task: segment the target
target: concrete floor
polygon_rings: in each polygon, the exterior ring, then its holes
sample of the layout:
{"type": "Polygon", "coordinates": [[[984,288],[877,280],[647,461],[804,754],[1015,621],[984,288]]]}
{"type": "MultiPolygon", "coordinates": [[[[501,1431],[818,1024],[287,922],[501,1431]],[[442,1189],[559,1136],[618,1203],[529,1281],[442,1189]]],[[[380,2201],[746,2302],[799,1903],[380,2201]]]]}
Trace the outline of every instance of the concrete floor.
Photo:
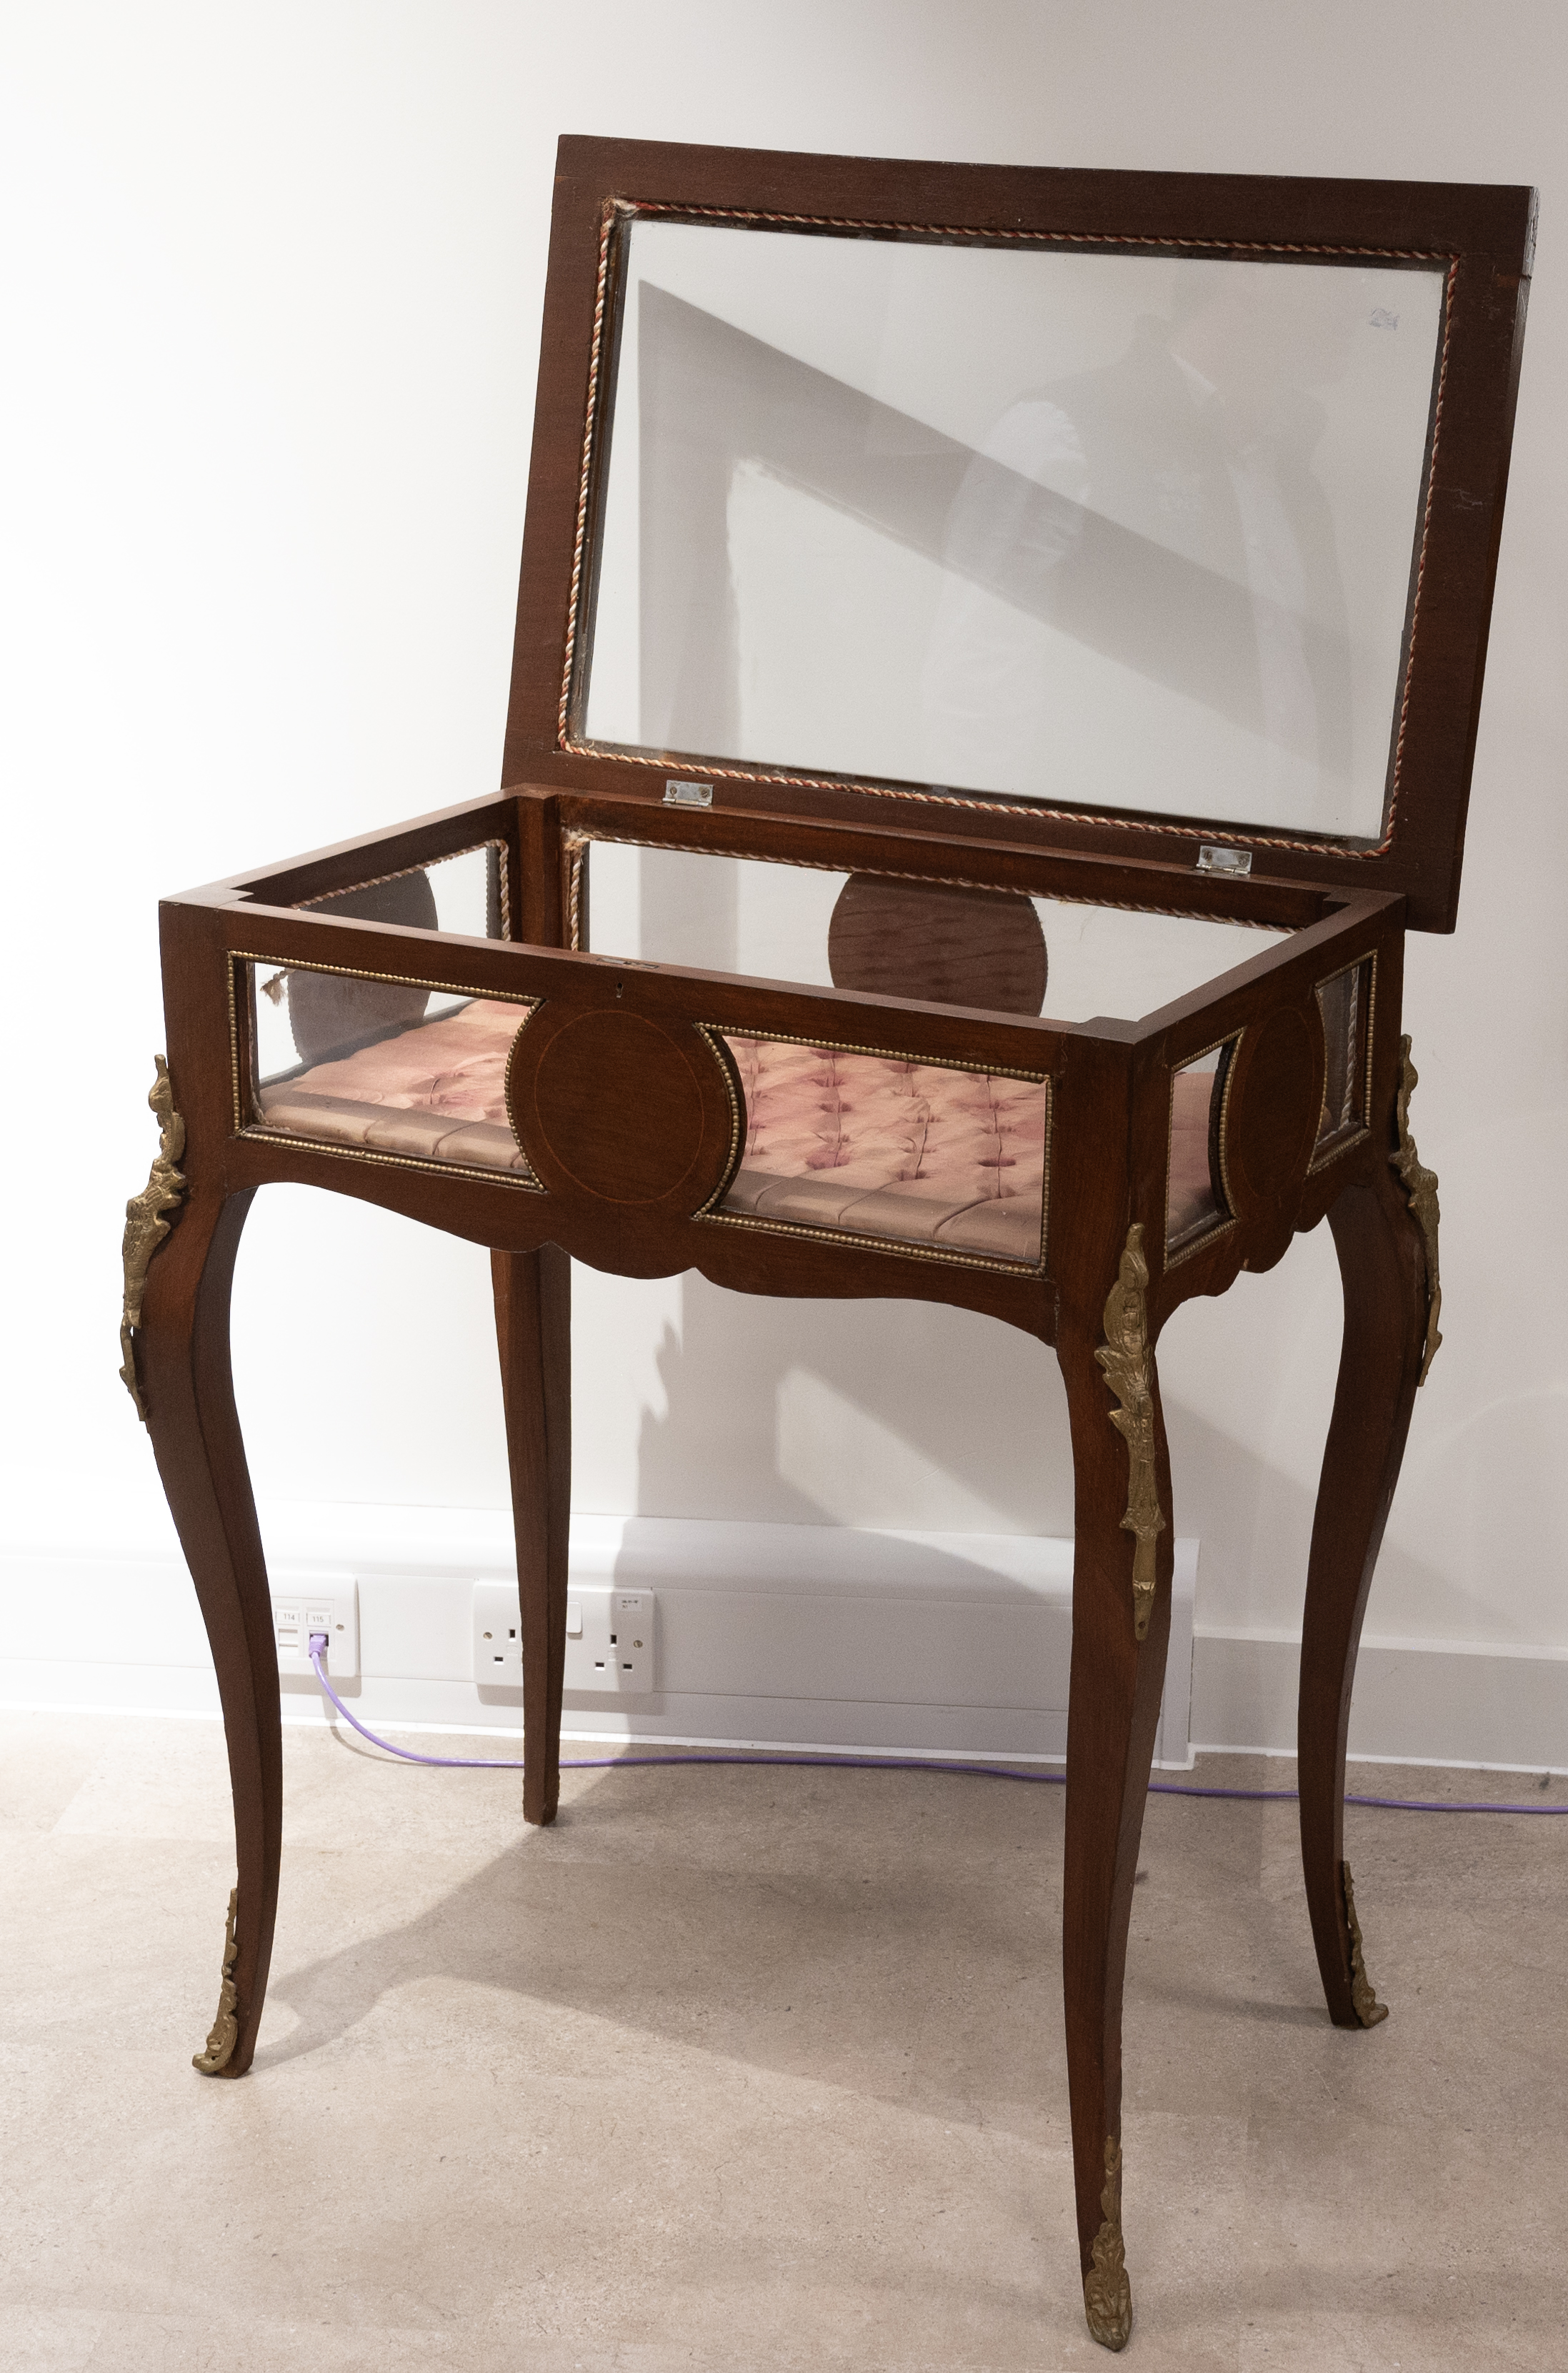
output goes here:
{"type": "MultiPolygon", "coordinates": [[[[1059,1991],[1060,1789],[890,1772],[674,1769],[570,1774],[555,1829],[524,1831],[518,1775],[401,1768],[322,1733],[285,1732],[287,1845],[271,1995],[253,2074],[235,2085],[191,2070],[214,2013],[231,1856],[221,1735],[200,1722],[18,1714],[0,1716],[5,2132],[0,2158],[0,2362],[23,2373],[351,2372],[724,2373],[749,2367],[1030,2371],[1108,2364],[1084,2330],[1075,2258],[1059,1991]]],[[[1128,1979],[1125,2222],[1137,2320],[1125,2362],[1187,2373],[1468,2373],[1568,2366],[1562,2237],[1568,2204],[1568,1823],[1352,1811],[1349,1840],[1371,1974],[1393,2015],[1369,2035],[1333,2031],[1322,2009],[1296,1868],[1294,1806],[1153,1799],[1147,1819],[1128,1979]]],[[[1362,1768],[1382,1793],[1517,1795],[1533,1783],[1362,1768]]],[[[1204,1759],[1196,1777],[1289,1784],[1291,1766],[1204,1759]]]]}

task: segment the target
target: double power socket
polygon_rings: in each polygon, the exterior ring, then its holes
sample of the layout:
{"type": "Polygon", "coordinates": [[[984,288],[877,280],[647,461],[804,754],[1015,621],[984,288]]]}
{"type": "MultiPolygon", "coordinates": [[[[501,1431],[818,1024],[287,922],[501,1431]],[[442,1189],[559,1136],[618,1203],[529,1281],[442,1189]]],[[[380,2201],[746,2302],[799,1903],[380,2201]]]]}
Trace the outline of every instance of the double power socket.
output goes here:
{"type": "MultiPolygon", "coordinates": [[[[654,1689],[656,1598],[654,1592],[589,1584],[571,1586],[568,1593],[563,1687],[568,1692],[647,1693],[654,1689]]],[[[522,1683],[522,1648],[517,1590],[514,1584],[480,1582],[473,1585],[474,1678],[482,1689],[518,1689],[522,1683]]]]}

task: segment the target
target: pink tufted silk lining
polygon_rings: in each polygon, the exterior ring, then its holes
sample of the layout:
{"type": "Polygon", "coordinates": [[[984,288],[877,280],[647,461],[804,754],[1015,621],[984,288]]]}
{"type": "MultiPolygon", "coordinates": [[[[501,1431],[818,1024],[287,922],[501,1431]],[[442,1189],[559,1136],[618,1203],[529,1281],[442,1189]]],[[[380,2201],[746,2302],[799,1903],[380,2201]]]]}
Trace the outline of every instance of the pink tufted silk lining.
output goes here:
{"type": "Polygon", "coordinates": [[[1041,1258],[1047,1088],[1041,1083],[884,1057],[734,1035],[727,1039],[745,1096],[748,1133],[742,1164],[723,1208],[766,1220],[836,1229],[1028,1262],[1041,1258]]]}
{"type": "MultiPolygon", "coordinates": [[[[1044,1083],[876,1056],[737,1035],[726,1038],[743,1088],[748,1134],[741,1164],[722,1209],[766,1221],[843,1231],[1034,1264],[1041,1255],[1047,1105],[1044,1083]]],[[[265,1127],[336,1144],[528,1175],[505,1110],[505,1066],[523,1015],[517,1005],[481,1000],[259,1091],[265,1127]]],[[[1168,1229],[1173,1239],[1209,1209],[1207,1116],[1210,1078],[1178,1075],[1168,1229]]]]}
{"type": "Polygon", "coordinates": [[[306,1070],[301,1076],[261,1088],[258,1100],[266,1127],[328,1141],[528,1175],[528,1168],[509,1125],[505,1102],[505,1071],[513,1039],[526,1018],[526,1009],[505,1001],[476,999],[454,1011],[306,1070]]]}
{"type": "Polygon", "coordinates": [[[1211,1179],[1208,1148],[1211,1101],[1214,1085],[1214,1072],[1190,1070],[1176,1072],[1173,1081],[1166,1244],[1174,1245],[1223,1216],[1211,1179]]]}

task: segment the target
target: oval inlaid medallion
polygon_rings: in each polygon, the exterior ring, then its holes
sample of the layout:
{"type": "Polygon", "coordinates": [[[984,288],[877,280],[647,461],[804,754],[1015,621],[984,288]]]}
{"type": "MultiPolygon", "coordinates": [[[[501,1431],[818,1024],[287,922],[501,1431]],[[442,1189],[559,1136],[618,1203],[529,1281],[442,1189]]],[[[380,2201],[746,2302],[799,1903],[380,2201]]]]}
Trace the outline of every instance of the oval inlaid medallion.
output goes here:
{"type": "Polygon", "coordinates": [[[1307,1016],[1297,1008],[1283,1008],[1268,1017],[1243,1045],[1227,1121],[1227,1158],[1255,1198],[1273,1202],[1307,1164],[1318,1121],[1321,1094],[1321,1045],[1315,1045],[1307,1016]]]}
{"type": "Polygon", "coordinates": [[[706,1134],[703,1095],[691,1058],[663,1027],[635,1013],[599,1009],[570,1015],[551,1035],[533,1074],[528,1093],[542,1145],[571,1183],[605,1202],[629,1206],[651,1205],[675,1193],[701,1160],[706,1134]]]}

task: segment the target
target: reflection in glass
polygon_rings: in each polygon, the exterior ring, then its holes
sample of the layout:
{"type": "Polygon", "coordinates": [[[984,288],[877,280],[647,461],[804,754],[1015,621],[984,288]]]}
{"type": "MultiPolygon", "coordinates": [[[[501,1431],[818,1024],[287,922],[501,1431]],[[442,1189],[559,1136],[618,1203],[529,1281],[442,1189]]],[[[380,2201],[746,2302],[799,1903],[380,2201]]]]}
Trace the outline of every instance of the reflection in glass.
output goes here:
{"type": "Polygon", "coordinates": [[[297,967],[283,971],[249,962],[240,968],[241,1010],[250,1016],[252,1100],[248,1124],[329,1144],[532,1177],[508,1122],[505,1093],[505,1067],[512,1045],[532,1007],[528,1001],[476,998],[405,982],[383,982],[297,967]]]}
{"type": "Polygon", "coordinates": [[[310,911],[352,919],[388,922],[464,936],[496,938],[510,936],[510,891],[505,844],[490,841],[414,868],[298,903],[310,911]]]}
{"type": "Polygon", "coordinates": [[[1376,836],[1383,812],[1443,299],[1436,268],[891,241],[640,219],[625,232],[624,291],[583,731],[594,742],[795,772],[817,771],[1327,834],[1376,836]]]}
{"type": "Polygon", "coordinates": [[[1317,987],[1316,992],[1324,1031],[1326,1059],[1324,1104],[1316,1142],[1319,1150],[1348,1130],[1359,1130],[1365,1121],[1365,1086],[1364,1004],[1366,999],[1368,967],[1364,964],[1350,968],[1317,987]]]}
{"type": "Polygon", "coordinates": [[[721,1208],[727,1213],[1002,1259],[1038,1264],[1042,1257],[1049,1083],[857,1051],[727,1035],[744,1093],[748,1133],[740,1168],[721,1208]]]}
{"type": "Polygon", "coordinates": [[[596,841],[584,854],[581,944],[593,953],[827,988],[832,986],[827,947],[832,914],[849,874],[685,850],[596,841]]]}
{"type": "MultiPolygon", "coordinates": [[[[580,940],[592,953],[818,988],[841,987],[913,996],[912,986],[897,987],[908,951],[895,948],[882,980],[835,974],[830,958],[836,917],[842,933],[851,912],[842,903],[850,885],[879,879],[701,852],[596,841],[584,854],[580,940]]],[[[1040,988],[1051,1019],[1070,1023],[1102,1016],[1138,1020],[1281,942],[1283,932],[1207,918],[1146,914],[1037,899],[1027,902],[1040,925],[1040,988]]],[[[942,964],[932,975],[940,1000],[1014,1013],[1028,1010],[1027,995],[992,1006],[1012,967],[999,968],[994,936],[986,935],[970,976],[942,964]]],[[[890,896],[884,911],[889,930],[907,939],[909,923],[890,896]]],[[[862,898],[857,922],[870,922],[875,902],[862,898]]]]}
{"type": "Polygon", "coordinates": [[[1200,1056],[1173,1072],[1167,1184],[1167,1255],[1191,1245],[1230,1216],[1224,1189],[1221,1137],[1225,1079],[1234,1045],[1233,1039],[1200,1056]]]}

